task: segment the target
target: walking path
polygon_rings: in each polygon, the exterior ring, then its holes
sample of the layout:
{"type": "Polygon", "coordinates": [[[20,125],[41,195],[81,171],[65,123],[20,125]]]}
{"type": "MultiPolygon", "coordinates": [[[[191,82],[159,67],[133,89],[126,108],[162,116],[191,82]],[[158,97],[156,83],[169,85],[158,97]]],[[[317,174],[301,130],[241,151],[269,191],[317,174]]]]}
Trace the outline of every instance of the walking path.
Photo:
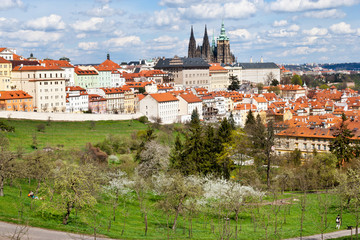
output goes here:
{"type": "Polygon", "coordinates": [[[72,113],[49,113],[27,112],[5,111],[0,111],[0,118],[8,118],[21,119],[38,120],[42,120],[47,121],[49,118],[54,121],[91,121],[112,120],[127,120],[136,119],[144,115],[140,113],[132,114],[94,114],[72,113]]]}
{"type": "MultiPolygon", "coordinates": [[[[10,223],[0,222],[0,240],[18,239],[35,240],[91,240],[95,238],[92,236],[78,234],[74,234],[65,232],[50,230],[40,228],[32,227],[28,227],[21,225],[12,224],[10,223]]],[[[107,238],[101,238],[97,237],[96,240],[112,240],[107,238]]]]}
{"type": "MultiPolygon", "coordinates": [[[[351,236],[351,234],[355,235],[356,229],[352,229],[354,230],[342,230],[334,232],[328,233],[324,233],[322,239],[321,234],[319,234],[311,236],[302,237],[303,240],[313,240],[330,239],[334,239],[346,236],[351,236]]],[[[301,238],[299,237],[295,238],[287,239],[285,240],[298,240],[301,238]]],[[[360,233],[360,228],[358,228],[358,232],[360,233]]]]}

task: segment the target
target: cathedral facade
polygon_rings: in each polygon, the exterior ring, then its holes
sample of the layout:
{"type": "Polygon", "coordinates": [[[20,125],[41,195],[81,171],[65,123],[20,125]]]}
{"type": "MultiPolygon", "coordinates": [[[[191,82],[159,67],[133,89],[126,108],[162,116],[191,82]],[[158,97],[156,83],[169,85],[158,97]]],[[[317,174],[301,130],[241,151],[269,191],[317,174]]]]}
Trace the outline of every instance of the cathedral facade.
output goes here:
{"type": "Polygon", "coordinates": [[[222,23],[220,34],[216,41],[214,35],[213,37],[211,46],[210,47],[209,38],[207,33],[207,29],[206,25],[203,39],[202,46],[198,45],[197,47],[193,31],[193,27],[191,27],[191,31],[188,49],[188,58],[192,58],[199,57],[203,58],[205,61],[214,63],[217,62],[223,64],[231,64],[235,62],[235,56],[231,53],[230,48],[230,43],[229,39],[226,34],[225,31],[224,23],[222,23]]]}

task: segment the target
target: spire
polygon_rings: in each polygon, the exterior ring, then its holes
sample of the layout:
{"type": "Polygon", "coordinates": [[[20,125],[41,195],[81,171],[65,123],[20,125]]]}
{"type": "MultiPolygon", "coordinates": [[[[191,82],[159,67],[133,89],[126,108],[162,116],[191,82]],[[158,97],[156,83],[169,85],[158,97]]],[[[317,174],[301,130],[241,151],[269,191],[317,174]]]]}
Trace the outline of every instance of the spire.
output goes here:
{"type": "Polygon", "coordinates": [[[205,29],[204,33],[203,42],[201,50],[201,56],[205,61],[210,62],[211,58],[210,53],[210,45],[208,36],[207,31],[207,27],[205,24],[205,29]]]}
{"type": "Polygon", "coordinates": [[[220,36],[219,35],[218,40],[229,40],[229,39],[226,35],[224,24],[224,21],[222,21],[221,29],[220,36]]]}
{"type": "Polygon", "coordinates": [[[111,54],[107,53],[107,60],[110,60],[110,55],[111,54]]]}
{"type": "Polygon", "coordinates": [[[193,26],[191,26],[191,31],[189,43],[188,50],[188,58],[193,58],[195,57],[196,49],[196,42],[193,31],[193,26]]]}

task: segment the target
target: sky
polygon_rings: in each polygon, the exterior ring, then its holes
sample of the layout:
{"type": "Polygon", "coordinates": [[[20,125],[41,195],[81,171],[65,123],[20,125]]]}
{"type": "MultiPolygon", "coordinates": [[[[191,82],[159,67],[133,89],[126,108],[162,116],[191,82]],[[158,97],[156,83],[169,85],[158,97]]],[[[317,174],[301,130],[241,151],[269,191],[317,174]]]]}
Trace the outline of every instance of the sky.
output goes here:
{"type": "Polygon", "coordinates": [[[197,44],[201,44],[206,24],[211,43],[212,35],[219,36],[222,20],[225,25],[226,33],[230,39],[231,50],[239,62],[249,62],[251,57],[255,63],[262,57],[265,62],[274,62],[279,64],[306,63],[327,63],[360,62],[360,0],[130,0],[0,0],[0,47],[16,48],[18,54],[28,58],[31,52],[39,59],[47,58],[56,59],[66,56],[75,64],[86,63],[102,63],[105,59],[108,52],[114,62],[119,62],[162,57],[187,56],[187,51],[191,26],[193,26],[197,44]]]}

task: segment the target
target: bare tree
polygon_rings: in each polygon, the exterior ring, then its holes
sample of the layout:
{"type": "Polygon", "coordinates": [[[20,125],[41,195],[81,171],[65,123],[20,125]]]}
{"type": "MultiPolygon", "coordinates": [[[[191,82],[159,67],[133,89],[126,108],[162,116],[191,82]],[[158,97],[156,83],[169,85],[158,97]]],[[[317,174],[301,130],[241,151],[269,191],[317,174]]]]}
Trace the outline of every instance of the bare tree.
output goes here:
{"type": "Polygon", "coordinates": [[[8,149],[9,145],[9,141],[1,132],[0,135],[0,197],[4,196],[4,183],[7,177],[8,178],[12,173],[13,169],[12,167],[14,163],[15,159],[15,155],[11,152],[8,149]]]}

